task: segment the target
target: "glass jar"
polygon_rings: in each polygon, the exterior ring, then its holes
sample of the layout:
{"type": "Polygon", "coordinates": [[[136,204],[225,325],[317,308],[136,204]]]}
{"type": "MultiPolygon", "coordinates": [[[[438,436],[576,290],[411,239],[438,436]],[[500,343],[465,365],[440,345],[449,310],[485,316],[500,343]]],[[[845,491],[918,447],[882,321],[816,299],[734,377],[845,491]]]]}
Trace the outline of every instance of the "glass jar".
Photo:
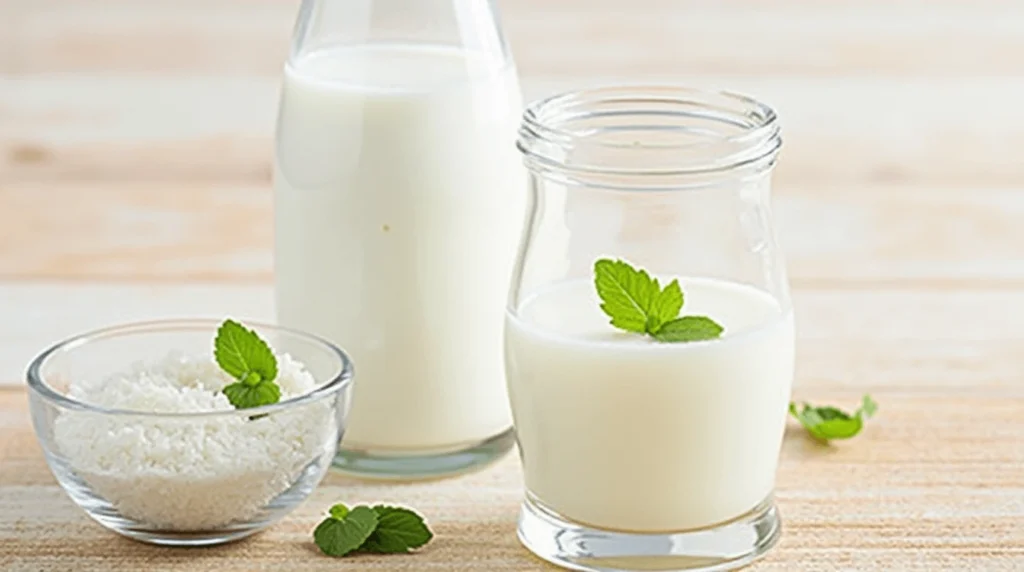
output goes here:
{"type": "Polygon", "coordinates": [[[347,472],[381,478],[421,478],[461,472],[498,458],[514,445],[504,380],[501,342],[504,305],[525,209],[525,172],[513,143],[522,108],[516,71],[491,2],[484,0],[303,0],[285,72],[277,127],[274,178],[276,304],[278,323],[324,336],[345,349],[353,358],[360,382],[354,393],[350,422],[334,465],[347,472]]]}
{"type": "Polygon", "coordinates": [[[519,539],[543,559],[580,570],[724,570],[750,562],[775,544],[780,530],[772,495],[793,376],[794,325],[784,263],[774,235],[770,206],[770,177],[781,142],[776,114],[767,106],[745,96],[668,87],[599,89],[559,95],[528,107],[517,140],[529,171],[530,215],[522,239],[506,316],[506,370],[527,492],[520,516],[519,539]],[[683,305],[658,302],[670,298],[678,283],[683,305]]]}

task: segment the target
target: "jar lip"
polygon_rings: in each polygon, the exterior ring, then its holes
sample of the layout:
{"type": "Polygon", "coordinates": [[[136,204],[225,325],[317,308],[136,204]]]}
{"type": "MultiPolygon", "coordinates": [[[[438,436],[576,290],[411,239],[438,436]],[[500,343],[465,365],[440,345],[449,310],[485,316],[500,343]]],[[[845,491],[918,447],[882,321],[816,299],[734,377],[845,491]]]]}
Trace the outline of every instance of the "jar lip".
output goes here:
{"type": "Polygon", "coordinates": [[[529,164],[537,168],[573,173],[627,176],[676,176],[709,175],[764,164],[771,166],[782,144],[777,112],[771,107],[749,96],[731,91],[712,90],[666,85],[637,85],[593,88],[557,94],[530,104],[523,113],[517,145],[529,164]],[[616,131],[629,131],[627,127],[615,126],[591,128],[569,127],[570,124],[627,119],[655,121],[641,128],[651,133],[659,132],[665,140],[654,144],[648,141],[609,141],[601,136],[616,131]],[[598,164],[574,161],[573,157],[590,153],[603,157],[605,161],[598,164]],[[675,142],[671,140],[672,131],[679,137],[675,142]],[[707,126],[715,126],[720,132],[713,132],[707,126]]]}

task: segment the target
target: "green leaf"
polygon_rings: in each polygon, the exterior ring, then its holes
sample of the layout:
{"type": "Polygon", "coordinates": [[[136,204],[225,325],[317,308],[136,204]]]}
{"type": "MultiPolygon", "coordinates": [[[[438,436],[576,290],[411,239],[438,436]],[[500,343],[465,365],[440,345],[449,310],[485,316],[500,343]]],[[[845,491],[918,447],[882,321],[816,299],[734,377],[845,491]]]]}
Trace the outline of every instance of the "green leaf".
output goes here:
{"type": "Polygon", "coordinates": [[[611,318],[611,325],[630,332],[648,334],[663,342],[690,342],[718,338],[723,332],[723,327],[706,316],[678,316],[684,305],[684,295],[678,280],[674,279],[662,289],[657,279],[652,278],[645,270],[635,268],[623,260],[599,259],[594,264],[595,286],[601,302],[600,309],[611,318]]]}
{"type": "Polygon", "coordinates": [[[339,520],[343,520],[347,516],[350,511],[346,505],[340,503],[331,507],[329,510],[330,515],[334,518],[339,520]]]}
{"type": "Polygon", "coordinates": [[[868,395],[864,395],[861,406],[856,415],[857,417],[869,418],[874,416],[877,411],[878,407],[877,403],[868,395]]]}
{"type": "Polygon", "coordinates": [[[724,330],[718,323],[705,316],[685,316],[664,323],[657,331],[652,334],[659,342],[690,342],[708,340],[718,338],[724,330]]]}
{"type": "Polygon", "coordinates": [[[429,529],[421,516],[409,509],[381,505],[372,507],[378,518],[378,523],[377,527],[359,550],[374,553],[406,553],[410,550],[423,546],[433,538],[433,534],[429,529]]]}
{"type": "Polygon", "coordinates": [[[247,382],[251,385],[258,385],[264,381],[273,381],[277,376],[277,361],[269,346],[252,330],[246,328],[237,322],[229,319],[224,322],[218,330],[214,343],[214,356],[220,367],[231,376],[243,382],[247,382]],[[251,374],[256,374],[259,378],[250,378],[251,374]]]}
{"type": "Polygon", "coordinates": [[[258,407],[269,405],[279,402],[281,393],[278,385],[270,381],[262,381],[254,385],[243,382],[238,382],[225,386],[222,391],[235,409],[242,409],[258,407]]]}
{"type": "Polygon", "coordinates": [[[214,343],[214,356],[220,368],[240,381],[224,387],[222,391],[236,409],[250,408],[273,404],[280,401],[280,387],[273,381],[277,376],[277,360],[268,345],[253,331],[232,320],[227,320],[219,327],[214,343]]]}
{"type": "Polygon", "coordinates": [[[843,417],[827,419],[815,426],[811,432],[816,438],[826,441],[836,439],[848,439],[858,434],[861,430],[863,426],[862,418],[857,417],[843,417]]]}
{"type": "Polygon", "coordinates": [[[646,271],[635,269],[627,263],[621,260],[602,259],[595,262],[594,269],[596,290],[602,302],[600,307],[611,319],[611,325],[624,330],[639,333],[647,333],[650,308],[660,293],[660,289],[656,281],[649,276],[646,271]]]}
{"type": "Polygon", "coordinates": [[[846,439],[856,436],[863,429],[863,421],[866,417],[870,417],[877,409],[877,405],[869,396],[865,395],[860,409],[853,415],[832,406],[816,407],[806,403],[802,403],[802,409],[798,409],[796,403],[790,403],[789,413],[798,420],[813,437],[826,442],[830,440],[846,439]]]}
{"type": "Polygon", "coordinates": [[[331,510],[331,516],[319,524],[314,531],[314,540],[316,544],[324,554],[337,557],[343,556],[356,550],[369,538],[378,524],[378,518],[376,512],[368,506],[357,506],[350,511],[334,510],[339,507],[346,508],[342,505],[335,505],[331,510]],[[336,518],[335,513],[341,514],[343,518],[336,518]]]}
{"type": "MultiPolygon", "coordinates": [[[[665,323],[669,322],[678,317],[684,303],[684,297],[678,280],[674,279],[656,296],[654,301],[651,305],[647,333],[653,334],[659,331],[665,323]]],[[[658,285],[656,279],[654,284],[658,285]]]]}

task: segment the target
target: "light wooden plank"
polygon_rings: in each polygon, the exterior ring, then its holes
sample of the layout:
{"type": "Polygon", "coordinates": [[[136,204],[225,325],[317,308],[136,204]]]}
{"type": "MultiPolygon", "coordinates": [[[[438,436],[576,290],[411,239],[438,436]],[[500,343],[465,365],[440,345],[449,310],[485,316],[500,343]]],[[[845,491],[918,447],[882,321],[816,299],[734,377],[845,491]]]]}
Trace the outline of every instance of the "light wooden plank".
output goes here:
{"type": "MultiPolygon", "coordinates": [[[[521,68],[529,74],[585,76],[627,70],[635,74],[722,74],[751,76],[789,74],[840,76],[850,74],[902,76],[1021,75],[1024,62],[1013,55],[1024,51],[1024,7],[1018,3],[953,1],[935,2],[771,2],[771,6],[749,1],[718,3],[696,0],[639,0],[625,4],[617,0],[507,0],[502,3],[503,22],[521,68]]],[[[8,70],[15,73],[102,72],[276,73],[284,57],[298,5],[296,0],[246,2],[219,0],[212,2],[152,0],[91,0],[88,4],[73,0],[17,0],[25,8],[13,39],[19,55],[8,70]]]]}
{"type": "MultiPolygon", "coordinates": [[[[698,87],[725,88],[752,94],[779,108],[784,129],[785,145],[778,175],[780,184],[809,184],[833,185],[857,183],[911,183],[943,186],[1024,185],[1024,165],[1016,151],[1024,146],[1024,78],[935,79],[891,79],[731,78],[719,76],[607,76],[524,77],[524,92],[528,100],[571,89],[620,83],[653,82],[687,83],[698,87]]],[[[0,168],[5,180],[232,180],[262,183],[268,181],[279,80],[270,77],[72,76],[55,75],[0,79],[0,168]]]]}
{"type": "Polygon", "coordinates": [[[902,189],[885,186],[867,187],[786,187],[780,188],[775,204],[779,236],[796,284],[806,281],[891,279],[908,282],[948,278],[963,280],[1018,280],[1024,277],[1024,242],[1016,240],[1024,210],[1024,191],[1016,189],[994,190],[910,188],[902,189]]]}
{"type": "MultiPolygon", "coordinates": [[[[1024,363],[1017,357],[1024,337],[1024,293],[1017,291],[992,291],[980,290],[945,292],[882,290],[797,290],[793,293],[799,336],[796,393],[817,391],[928,392],[935,394],[966,394],[983,389],[993,394],[1024,397],[1024,363]]],[[[0,384],[20,384],[28,362],[48,345],[73,334],[130,321],[177,317],[235,317],[240,319],[274,321],[273,293],[270,285],[234,285],[194,284],[175,286],[45,282],[39,283],[0,284],[0,384]]]]}
{"type": "MultiPolygon", "coordinates": [[[[238,185],[227,183],[156,183],[152,182],[82,183],[0,183],[0,278],[14,280],[48,279],[174,282],[207,281],[268,282],[272,274],[272,203],[268,185],[238,185]]],[[[1024,241],[1020,240],[1020,221],[1024,219],[1024,189],[937,188],[910,186],[779,186],[774,206],[780,238],[794,285],[829,286],[834,285],[904,287],[952,283],[956,286],[1013,287],[1024,284],[1024,241]]]]}
{"type": "Polygon", "coordinates": [[[13,44],[15,56],[7,67],[0,69],[9,73],[91,73],[112,71],[213,73],[222,74],[276,74],[287,55],[289,39],[298,9],[299,1],[201,2],[168,2],[160,0],[92,0],[88,3],[47,0],[14,0],[22,6],[16,21],[15,36],[5,40],[13,44]]]}
{"type": "Polygon", "coordinates": [[[233,279],[243,281],[268,280],[272,271],[271,249],[273,228],[270,192],[265,188],[227,185],[142,183],[110,185],[96,184],[61,185],[31,184],[5,189],[0,185],[0,204],[5,205],[0,217],[4,222],[0,247],[0,275],[8,278],[137,279],[155,278],[183,282],[233,279]]]}
{"type": "MultiPolygon", "coordinates": [[[[988,398],[981,394],[960,398],[882,395],[880,413],[855,440],[831,447],[816,445],[791,423],[782,451],[777,496],[784,522],[783,542],[752,570],[796,572],[826,570],[977,571],[994,572],[1017,570],[1024,562],[1024,539],[1018,526],[1024,515],[1024,488],[1018,468],[1024,460],[1024,425],[1019,414],[1024,401],[988,398]]],[[[141,569],[205,571],[214,570],[293,570],[299,562],[303,570],[338,570],[339,562],[317,556],[308,536],[326,507],[340,499],[351,503],[387,501],[415,507],[428,517],[438,536],[424,552],[410,556],[365,557],[346,563],[362,570],[552,571],[517,544],[514,520],[523,489],[517,457],[512,456],[482,473],[454,480],[400,486],[358,482],[333,474],[291,515],[265,533],[244,542],[197,551],[158,548],[123,540],[93,523],[52,483],[28,424],[22,392],[0,390],[0,530],[0,562],[7,562],[6,570],[45,570],[55,567],[80,570],[141,569]]]]}
{"type": "Polygon", "coordinates": [[[33,283],[12,285],[0,283],[0,385],[21,384],[29,361],[52,343],[76,334],[121,323],[153,319],[203,317],[220,319],[230,315],[243,320],[273,321],[273,293],[268,286],[225,286],[194,284],[178,286],[85,284],[73,286],[57,283],[33,283]]]}
{"type": "Polygon", "coordinates": [[[505,14],[513,48],[525,71],[543,74],[600,74],[629,69],[631,74],[687,76],[709,74],[748,76],[807,75],[821,76],[880,75],[897,77],[918,76],[999,75],[1019,73],[1023,64],[1012,55],[1024,47],[1022,20],[1024,6],[1006,3],[932,2],[820,2],[723,3],[665,0],[640,0],[636,2],[568,0],[560,1],[530,0],[511,3],[505,14]]]}
{"type": "Polygon", "coordinates": [[[269,180],[269,163],[278,89],[276,80],[241,78],[179,78],[156,76],[143,79],[57,76],[41,78],[0,80],[0,168],[5,180],[30,179],[213,179],[269,180]]]}

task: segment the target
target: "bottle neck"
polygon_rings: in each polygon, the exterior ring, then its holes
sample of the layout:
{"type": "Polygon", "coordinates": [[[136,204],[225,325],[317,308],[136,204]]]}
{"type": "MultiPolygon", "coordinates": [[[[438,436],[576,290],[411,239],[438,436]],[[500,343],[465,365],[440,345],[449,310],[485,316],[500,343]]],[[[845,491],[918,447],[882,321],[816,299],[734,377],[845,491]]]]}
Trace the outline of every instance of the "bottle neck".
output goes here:
{"type": "Polygon", "coordinates": [[[512,62],[494,5],[491,0],[303,0],[294,31],[291,56],[294,59],[309,51],[335,46],[356,46],[372,44],[393,44],[456,48],[503,61],[512,62]]]}

